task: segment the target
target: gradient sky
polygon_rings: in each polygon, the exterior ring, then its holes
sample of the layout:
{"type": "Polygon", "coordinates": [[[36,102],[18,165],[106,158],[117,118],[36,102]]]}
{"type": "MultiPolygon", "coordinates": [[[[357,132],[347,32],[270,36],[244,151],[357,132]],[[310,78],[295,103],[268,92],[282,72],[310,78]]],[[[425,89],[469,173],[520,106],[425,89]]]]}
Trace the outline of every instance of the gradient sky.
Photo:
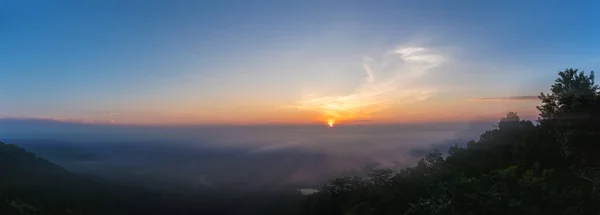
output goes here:
{"type": "Polygon", "coordinates": [[[599,3],[592,1],[445,1],[183,1],[133,0],[75,1],[0,1],[0,118],[45,118],[104,123],[143,124],[266,123],[306,123],[327,121],[390,122],[443,121],[499,116],[510,110],[535,117],[535,95],[548,90],[559,70],[572,66],[587,71],[600,67],[600,22],[599,3]]]}

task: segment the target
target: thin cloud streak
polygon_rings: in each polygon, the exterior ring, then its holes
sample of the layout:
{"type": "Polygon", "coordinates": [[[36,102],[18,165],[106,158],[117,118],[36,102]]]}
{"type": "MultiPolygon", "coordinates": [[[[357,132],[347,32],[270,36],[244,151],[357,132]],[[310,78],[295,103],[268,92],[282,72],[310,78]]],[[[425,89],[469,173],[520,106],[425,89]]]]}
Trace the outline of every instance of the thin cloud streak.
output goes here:
{"type": "Polygon", "coordinates": [[[7,120],[28,121],[42,121],[54,123],[60,123],[81,124],[95,124],[99,125],[106,124],[114,124],[118,122],[114,120],[102,120],[82,119],[68,118],[52,116],[36,116],[34,117],[22,116],[20,117],[0,117],[0,120],[7,120]]]}
{"type": "Polygon", "coordinates": [[[376,113],[397,104],[406,104],[426,100],[437,92],[437,88],[429,86],[415,85],[415,82],[423,78],[430,69],[437,67],[447,59],[435,51],[422,47],[407,46],[409,47],[399,47],[384,54],[380,62],[376,62],[370,58],[366,58],[363,67],[366,74],[365,83],[357,87],[354,93],[346,95],[336,96],[305,96],[305,98],[297,103],[296,107],[302,109],[316,111],[320,113],[325,120],[345,121],[348,120],[362,120],[370,118],[376,113]]]}
{"type": "Polygon", "coordinates": [[[509,97],[490,97],[478,98],[470,99],[470,101],[477,102],[493,102],[512,101],[535,101],[539,100],[538,96],[511,96],[509,97]]]}

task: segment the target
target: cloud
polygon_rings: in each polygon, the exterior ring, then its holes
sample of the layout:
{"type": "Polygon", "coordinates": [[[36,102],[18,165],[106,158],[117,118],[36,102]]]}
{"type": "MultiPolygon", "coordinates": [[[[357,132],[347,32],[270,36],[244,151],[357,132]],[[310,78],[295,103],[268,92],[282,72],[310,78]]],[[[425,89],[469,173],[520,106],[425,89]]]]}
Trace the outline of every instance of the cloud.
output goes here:
{"type": "Polygon", "coordinates": [[[113,112],[111,113],[103,114],[106,116],[112,116],[120,114],[118,113],[113,112]]]}
{"type": "Polygon", "coordinates": [[[533,96],[529,95],[531,96],[520,96],[500,97],[490,97],[478,98],[470,99],[470,101],[477,102],[492,102],[511,101],[535,101],[539,100],[538,96],[533,96]]]}
{"type": "Polygon", "coordinates": [[[74,124],[72,125],[81,124],[100,124],[98,125],[107,124],[113,124],[117,122],[114,120],[102,120],[82,119],[68,118],[53,116],[39,116],[31,117],[27,116],[23,116],[21,117],[0,117],[0,120],[15,121],[34,122],[57,123],[74,124]]]}
{"type": "Polygon", "coordinates": [[[409,46],[402,46],[394,49],[383,54],[382,60],[377,61],[367,57],[363,63],[363,67],[366,74],[365,82],[361,85],[356,87],[355,91],[346,95],[306,96],[297,103],[296,107],[302,109],[316,111],[320,113],[324,119],[343,120],[362,120],[370,118],[374,114],[390,107],[393,105],[411,103],[425,100],[437,93],[437,88],[420,84],[419,83],[431,69],[437,67],[447,59],[434,50],[425,47],[409,46]]]}
{"type": "MultiPolygon", "coordinates": [[[[432,53],[426,49],[421,47],[406,47],[404,48],[397,48],[394,52],[402,56],[403,60],[412,62],[422,64],[429,68],[437,66],[442,63],[445,59],[441,55],[432,53]]],[[[425,70],[420,70],[423,71],[425,70]]]]}
{"type": "Polygon", "coordinates": [[[262,153],[275,151],[285,149],[302,145],[305,142],[303,142],[299,140],[293,140],[295,141],[290,141],[281,143],[264,146],[262,146],[257,149],[252,150],[247,153],[253,154],[258,153],[262,153]]]}

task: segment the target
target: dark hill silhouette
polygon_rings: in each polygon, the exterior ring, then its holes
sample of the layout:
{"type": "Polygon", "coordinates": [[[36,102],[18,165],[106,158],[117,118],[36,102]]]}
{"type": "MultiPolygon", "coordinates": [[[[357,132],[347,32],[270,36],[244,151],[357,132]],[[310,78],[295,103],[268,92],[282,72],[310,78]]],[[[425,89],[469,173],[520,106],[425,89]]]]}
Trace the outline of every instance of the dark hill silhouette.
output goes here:
{"type": "Polygon", "coordinates": [[[271,203],[285,196],[285,202],[300,196],[296,193],[237,193],[228,191],[180,192],[158,191],[128,184],[121,184],[92,175],[74,174],[55,164],[15,145],[0,143],[0,188],[0,214],[135,214],[269,214],[271,203]]]}
{"type": "Polygon", "coordinates": [[[67,213],[71,210],[66,202],[72,202],[84,192],[82,188],[93,189],[98,185],[93,181],[71,173],[59,166],[49,161],[39,157],[15,145],[10,144],[0,143],[0,171],[3,175],[0,178],[0,194],[4,198],[0,200],[4,203],[2,211],[8,213],[20,214],[49,212],[50,213],[67,213]]]}
{"type": "Polygon", "coordinates": [[[11,144],[7,144],[0,142],[0,171],[4,174],[0,181],[0,185],[2,189],[34,189],[38,188],[51,189],[61,189],[66,186],[70,187],[82,184],[90,185],[97,184],[92,180],[92,176],[86,177],[82,175],[77,175],[69,172],[65,169],[43,158],[39,157],[32,153],[18,146],[11,144]]]}

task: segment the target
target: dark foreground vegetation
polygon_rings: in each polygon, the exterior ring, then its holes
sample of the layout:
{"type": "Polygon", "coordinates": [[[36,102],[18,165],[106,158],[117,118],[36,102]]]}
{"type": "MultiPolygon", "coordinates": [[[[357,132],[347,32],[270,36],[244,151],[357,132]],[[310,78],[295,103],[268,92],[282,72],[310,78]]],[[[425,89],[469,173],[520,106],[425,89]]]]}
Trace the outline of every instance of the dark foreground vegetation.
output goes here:
{"type": "Polygon", "coordinates": [[[424,215],[431,214],[457,215],[481,214],[600,214],[600,93],[593,76],[570,68],[560,73],[549,94],[541,94],[540,119],[536,122],[521,120],[516,113],[509,113],[500,120],[496,128],[482,134],[478,140],[452,147],[444,157],[440,151],[432,151],[415,166],[399,171],[376,169],[370,172],[368,177],[345,177],[334,179],[320,189],[318,193],[302,196],[296,193],[241,193],[220,191],[216,192],[173,192],[149,190],[145,188],[116,184],[96,177],[73,174],[14,145],[0,144],[0,214],[312,214],[335,215],[406,214],[424,215]]]}

